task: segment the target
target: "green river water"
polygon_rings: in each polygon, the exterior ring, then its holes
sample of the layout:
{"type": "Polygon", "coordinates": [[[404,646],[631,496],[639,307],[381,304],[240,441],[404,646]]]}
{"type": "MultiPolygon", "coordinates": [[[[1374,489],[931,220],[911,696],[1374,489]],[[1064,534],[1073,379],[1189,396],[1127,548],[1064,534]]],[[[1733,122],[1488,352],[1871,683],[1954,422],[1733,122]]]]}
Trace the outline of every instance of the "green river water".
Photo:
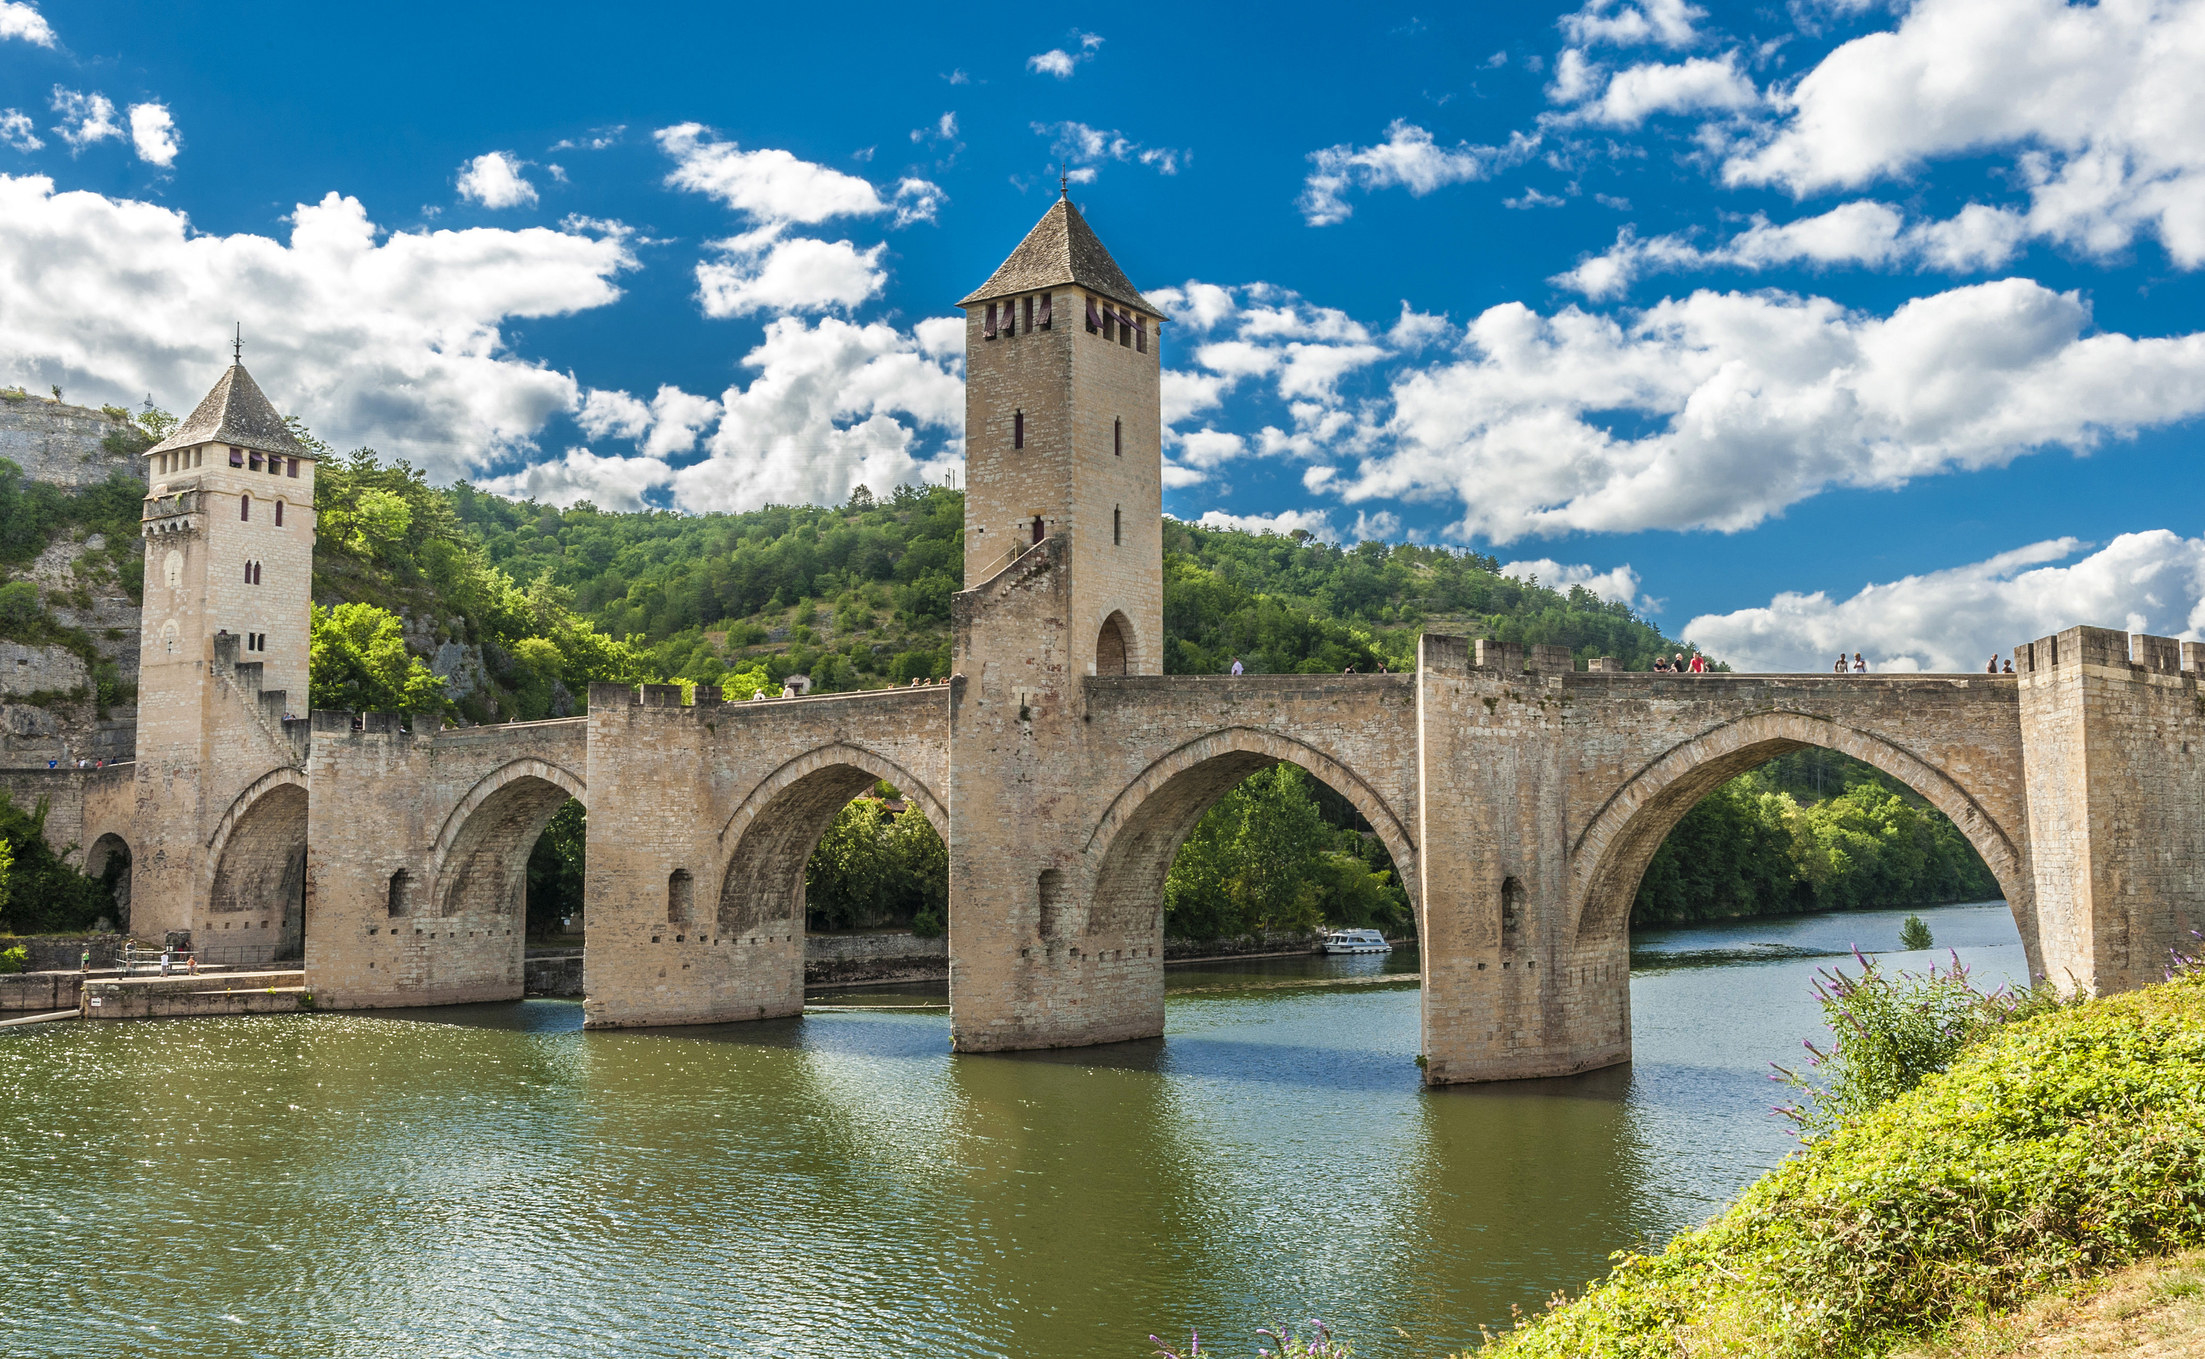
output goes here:
{"type": "MultiPolygon", "coordinates": [[[[1634,1064],[1572,1079],[1422,1091],[1413,955],[1172,968],[1164,1040],[1040,1055],[953,1057],[941,1009],[815,1011],[801,1019],[694,1030],[582,1033],[578,1003],[545,1000],[420,1012],[37,1026],[0,1032],[0,1335],[9,1354],[211,1356],[997,1356],[1132,1359],[1193,1326],[1222,1355],[1253,1354],[1256,1325],[1321,1315],[1370,1355],[1441,1356],[1604,1270],[1607,1254],[1701,1220],[1792,1147],[1767,1071],[1820,1029],[1808,982],[1852,945],[1894,950],[1902,912],[1872,912],[1647,933],[1634,939],[1634,1064]]],[[[1925,910],[1940,951],[1894,959],[1923,968],[1952,946],[1987,979],[2024,973],[2012,919],[1999,905],[1925,910]]],[[[819,1000],[917,1006],[942,997],[866,991],[819,1000]]]]}

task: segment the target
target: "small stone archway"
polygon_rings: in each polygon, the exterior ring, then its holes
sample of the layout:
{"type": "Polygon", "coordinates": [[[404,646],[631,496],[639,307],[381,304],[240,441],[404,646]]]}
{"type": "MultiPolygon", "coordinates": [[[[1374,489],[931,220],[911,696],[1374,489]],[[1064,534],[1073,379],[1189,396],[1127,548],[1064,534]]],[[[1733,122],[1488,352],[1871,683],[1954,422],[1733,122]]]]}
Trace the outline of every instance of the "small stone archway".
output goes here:
{"type": "Polygon", "coordinates": [[[102,880],[114,897],[115,911],[113,918],[117,928],[125,932],[129,930],[133,861],[133,855],[128,843],[120,833],[109,831],[96,836],[85,852],[84,871],[87,876],[102,880]]]}
{"type": "Polygon", "coordinates": [[[1087,838],[1085,851],[1096,865],[1080,934],[1090,938],[1134,938],[1152,934],[1161,918],[1164,883],[1179,849],[1205,812],[1245,778],[1277,763],[1294,763],[1344,796],[1370,824],[1390,854],[1413,911],[1422,908],[1416,847],[1403,820],[1380,794],[1350,768],[1321,751],[1292,738],[1254,728],[1236,727],[1214,732],[1180,746],[1150,764],[1117,797],[1087,838]]]}
{"type": "Polygon", "coordinates": [[[464,915],[515,917],[524,909],[528,857],[552,817],[571,799],[588,803],[584,780],[552,762],[530,758],[512,761],[480,779],[445,818],[431,849],[429,909],[440,918],[464,915]]]}
{"type": "Polygon", "coordinates": [[[194,934],[194,949],[208,961],[263,962],[295,954],[303,939],[307,881],[308,792],[304,773],[286,766],[261,777],[240,794],[220,819],[206,846],[207,914],[194,934]],[[236,951],[237,957],[223,957],[223,950],[236,951]]]}
{"type": "Polygon", "coordinates": [[[715,921],[719,936],[738,939],[784,925],[795,935],[803,934],[805,866],[842,807],[877,781],[886,780],[904,793],[946,839],[948,815],[933,791],[899,763],[861,747],[838,742],[814,749],[785,763],[755,787],[726,823],[718,838],[726,857],[715,921]]]}
{"type": "Polygon", "coordinates": [[[1102,621],[1097,637],[1093,673],[1099,677],[1122,676],[1134,673],[1135,651],[1131,626],[1123,611],[1114,611],[1102,621]]]}
{"type": "Polygon", "coordinates": [[[1643,767],[1611,795],[1572,843],[1570,886],[1576,939],[1582,944],[1625,930],[1640,881],[1655,852],[1687,812],[1720,785],[1780,755],[1811,746],[1828,748],[1874,767],[1906,784],[1953,822],[1991,871],[2012,911],[2033,972],[2041,967],[2029,867],[2015,840],[1956,779],[1886,739],[1820,717],[1788,712],[1763,712],[1727,722],[1680,743],[1643,767]]]}

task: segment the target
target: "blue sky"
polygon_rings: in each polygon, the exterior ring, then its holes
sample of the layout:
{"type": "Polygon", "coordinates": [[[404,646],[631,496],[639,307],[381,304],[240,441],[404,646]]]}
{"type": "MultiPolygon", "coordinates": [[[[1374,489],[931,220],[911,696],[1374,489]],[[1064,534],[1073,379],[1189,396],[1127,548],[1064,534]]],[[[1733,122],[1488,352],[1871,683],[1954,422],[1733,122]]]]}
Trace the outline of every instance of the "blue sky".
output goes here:
{"type": "Polygon", "coordinates": [[[1988,652],[2077,621],[2199,636],[2205,609],[2196,431],[2204,409],[2205,1],[1807,0],[1753,5],[1617,0],[1548,6],[1107,7],[671,9],[76,5],[0,0],[0,382],[187,408],[218,372],[234,319],[261,384],[341,448],[362,444],[509,492],[622,507],[742,508],[952,474],[959,458],[962,333],[944,319],[1047,207],[1065,162],[1076,199],[1132,277],[1167,309],[1167,511],[1184,518],[1475,546],[1548,581],[1583,580],[1749,669],[1815,665],[1840,646],[1895,668],[1979,668],[1988,652]]]}

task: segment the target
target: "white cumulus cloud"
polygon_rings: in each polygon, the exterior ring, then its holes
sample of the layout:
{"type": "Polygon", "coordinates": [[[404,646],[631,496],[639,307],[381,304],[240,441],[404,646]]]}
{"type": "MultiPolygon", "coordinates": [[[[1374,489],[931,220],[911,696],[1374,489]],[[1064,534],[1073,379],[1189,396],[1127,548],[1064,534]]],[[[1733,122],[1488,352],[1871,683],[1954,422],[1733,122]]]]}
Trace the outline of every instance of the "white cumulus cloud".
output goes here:
{"type": "Polygon", "coordinates": [[[129,120],[133,144],[140,161],[164,168],[171,167],[180,149],[180,143],[172,115],[164,105],[149,102],[135,105],[129,109],[129,120]]]}
{"type": "Polygon", "coordinates": [[[2009,262],[2021,246],[2027,225],[2018,214],[1973,203],[1949,219],[1908,224],[1901,210],[1874,200],[1854,200],[1815,216],[1775,224],[1757,214],[1749,228],[1712,247],[1702,248],[1680,233],[1641,239],[1631,227],[1621,229],[1614,245],[1548,281],[1600,301],[1623,295],[1639,277],[1657,272],[1725,267],[1751,271],[1787,265],[1901,267],[1956,273],[1998,268],[2009,262]]]}
{"type": "Polygon", "coordinates": [[[1413,196],[1424,196],[1443,186],[1479,180],[1527,155],[1535,142],[1519,137],[1506,147],[1440,146],[1428,130],[1400,119],[1389,125],[1387,141],[1363,148],[1344,143],[1310,153],[1311,168],[1297,203],[1307,223],[1315,227],[1345,221],[1354,211],[1345,196],[1352,190],[1370,191],[1392,187],[1406,187],[1413,196]]]}
{"type": "Polygon", "coordinates": [[[712,243],[719,255],[696,266],[700,302],[707,316],[721,318],[767,312],[811,312],[854,307],[879,293],[887,278],[879,263],[884,244],[861,250],[848,240],[828,241],[807,237],[783,237],[776,226],[768,228],[712,243]]]}
{"type": "Polygon", "coordinates": [[[1604,572],[1585,564],[1565,564],[1547,558],[1509,562],[1500,568],[1501,575],[1567,593],[1572,586],[1583,586],[1603,600],[1618,602],[1636,608],[1648,605],[1640,593],[1640,576],[1626,563],[1604,572]]]}
{"type": "Polygon", "coordinates": [[[1373,452],[1336,488],[1348,498],[1455,495],[1466,509],[1457,531],[1507,542],[1528,534],[1680,528],[1745,529],[1828,486],[1897,487],[1918,476],[1993,466],[2048,445],[2088,450],[2108,438],[2205,413],[2205,334],[2146,339],[2096,332],[2084,301],[2016,278],[1919,297],[1884,318],[1849,311],[1826,299],[1700,291],[1621,319],[1569,309],[1545,317],[1518,303],[1493,307],[1470,323],[1461,356],[1396,378],[1387,448],[1373,452]]]}
{"type": "Polygon", "coordinates": [[[115,119],[116,111],[112,102],[102,94],[73,91],[57,85],[53,90],[51,107],[63,120],[53,129],[75,152],[100,141],[122,137],[122,130],[115,119]]]}
{"type": "Polygon", "coordinates": [[[575,379],[510,350],[501,327],[510,318],[568,315],[607,305],[620,296],[615,277],[635,264],[622,239],[543,229],[382,233],[358,201],[333,193],[292,213],[288,242],[248,233],[221,236],[194,233],[184,215],[160,205],[56,189],[45,176],[0,176],[0,370],[35,388],[58,382],[91,398],[134,404],[149,392],[171,409],[190,409],[229,362],[229,320],[243,322],[247,364],[281,410],[298,413],[338,448],[369,444],[404,453],[436,477],[471,475],[528,450],[546,421],[578,403],[575,379]]]}
{"type": "Polygon", "coordinates": [[[1699,38],[1694,24],[1705,16],[1705,11],[1682,0],[1638,0],[1634,3],[1619,3],[1615,0],[1589,0],[1580,10],[1563,18],[1560,25],[1573,43],[1628,45],[1651,43],[1674,48],[1688,47],[1699,38]]]}
{"type": "Polygon", "coordinates": [[[0,40],[17,39],[48,48],[55,46],[55,36],[49,24],[34,6],[21,0],[0,0],[0,40]]]}
{"type": "MultiPolygon", "coordinates": [[[[1761,102],[1761,92],[1738,67],[1735,53],[1719,58],[1691,58],[1679,63],[1641,63],[1610,74],[1598,97],[1579,105],[1564,120],[1626,129],[1635,128],[1656,114],[1751,110],[1761,102]]],[[[1559,73],[1556,89],[1571,94],[1588,93],[1597,82],[1585,68],[1579,68],[1578,77],[1565,86],[1559,73]]]]}
{"type": "Polygon", "coordinates": [[[1840,601],[1823,592],[1778,594],[1768,606],[1697,617],[1683,629],[1684,638],[1744,671],[1819,671],[1829,668],[1836,653],[1860,651],[1881,671],[1982,672],[1992,654],[2010,655],[2012,647],[2081,623],[2197,639],[2205,628],[2205,541],[2160,529],[2121,535],[2095,550],[2071,537],[2036,543],[1973,564],[1871,585],[1840,601]]]}
{"type": "Polygon", "coordinates": [[[0,143],[26,153],[40,149],[45,143],[36,135],[34,122],[30,116],[17,109],[9,108],[0,111],[0,143]]]}
{"type": "Polygon", "coordinates": [[[1339,535],[1325,512],[1316,510],[1287,510],[1274,514],[1256,514],[1242,515],[1214,509],[1203,513],[1196,522],[1204,528],[1247,531],[1252,533],[1288,536],[1301,532],[1328,543],[1338,543],[1339,535]]]}
{"type": "Polygon", "coordinates": [[[2139,234],[2155,235],[2182,268],[2205,265],[2205,81],[2205,0],[2109,0],[2089,5],[2050,0],[1924,0],[1900,8],[1896,27],[1842,44],[1780,96],[1781,115],[1766,137],[1728,159],[1723,174],[1731,184],[1775,184],[1801,195],[1903,176],[1939,159],[1988,153],[2012,155],[2012,172],[2028,196],[2028,234],[2100,255],[2123,249],[2139,234]]]}
{"type": "Polygon", "coordinates": [[[938,186],[922,179],[906,178],[886,198],[870,181],[800,158],[780,148],[745,151],[736,143],[719,140],[704,125],[692,122],[660,129],[655,135],[659,145],[676,163],[665,182],[673,187],[704,194],[763,223],[815,224],[840,216],[871,216],[893,212],[897,224],[934,219],[944,198],[938,186]]]}
{"type": "Polygon", "coordinates": [[[959,355],[945,350],[942,334],[905,333],[883,323],[859,325],[830,317],[811,322],[786,317],[768,323],[763,342],[742,361],[753,374],[747,386],[733,384],[719,397],[720,422],[705,442],[708,457],[675,473],[676,502],[689,510],[742,510],[769,503],[842,503],[860,483],[880,493],[897,484],[920,484],[933,470],[959,465],[964,398],[959,355]],[[930,456],[919,445],[925,431],[943,441],[930,456]]]}
{"type": "Polygon", "coordinates": [[[1036,73],[1049,75],[1061,80],[1070,79],[1079,64],[1092,59],[1104,40],[1100,35],[1073,31],[1074,50],[1055,48],[1029,57],[1026,64],[1028,69],[1036,73]]]}
{"type": "Polygon", "coordinates": [[[584,447],[567,449],[560,457],[531,465],[514,472],[480,481],[479,488],[497,494],[533,500],[566,508],[586,500],[604,510],[618,512],[639,510],[645,506],[644,493],[671,483],[673,472],[666,463],[656,458],[601,456],[584,447]]]}
{"type": "Polygon", "coordinates": [[[492,209],[532,206],[539,201],[538,190],[521,174],[524,164],[509,151],[491,151],[475,157],[462,166],[457,179],[457,187],[461,197],[492,209]]]}

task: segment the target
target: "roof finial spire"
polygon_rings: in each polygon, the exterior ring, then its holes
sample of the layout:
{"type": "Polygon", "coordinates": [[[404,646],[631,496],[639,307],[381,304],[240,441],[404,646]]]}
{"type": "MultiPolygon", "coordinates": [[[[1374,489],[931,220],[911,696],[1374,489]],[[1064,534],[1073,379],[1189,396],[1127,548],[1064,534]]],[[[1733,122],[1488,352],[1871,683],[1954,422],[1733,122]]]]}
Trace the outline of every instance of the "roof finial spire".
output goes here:
{"type": "Polygon", "coordinates": [[[1060,159],[1060,199],[1068,198],[1068,173],[1065,162],[1060,159]]]}
{"type": "Polygon", "coordinates": [[[233,343],[233,364],[241,364],[242,339],[241,334],[241,323],[236,323],[236,332],[233,343]]]}

